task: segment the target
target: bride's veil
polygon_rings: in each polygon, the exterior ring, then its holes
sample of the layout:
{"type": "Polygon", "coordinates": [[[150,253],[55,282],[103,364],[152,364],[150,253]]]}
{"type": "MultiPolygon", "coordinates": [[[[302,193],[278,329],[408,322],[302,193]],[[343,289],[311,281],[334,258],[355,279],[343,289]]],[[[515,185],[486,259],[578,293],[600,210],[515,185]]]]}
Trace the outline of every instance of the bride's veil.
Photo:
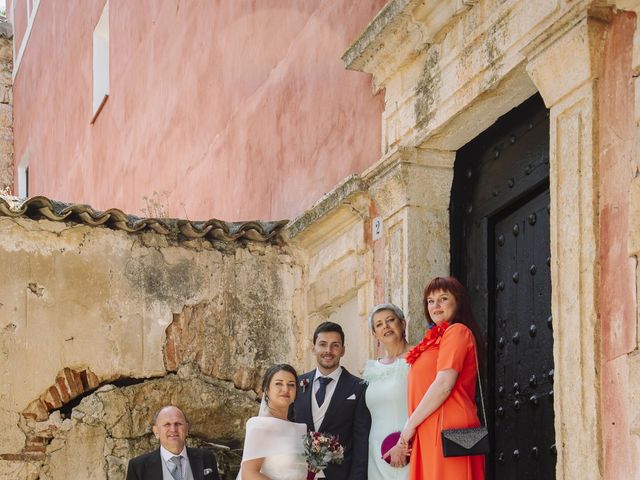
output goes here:
{"type": "MultiPolygon", "coordinates": [[[[267,417],[268,415],[268,406],[265,398],[265,394],[263,393],[260,404],[258,413],[258,417],[267,417]]],[[[242,469],[240,469],[236,478],[236,480],[242,480],[242,469]]],[[[242,459],[244,462],[245,457],[244,453],[243,455],[243,459],[242,459]]],[[[242,450],[246,450],[246,447],[245,449],[242,450]]]]}
{"type": "Polygon", "coordinates": [[[263,417],[268,416],[268,407],[267,403],[265,399],[265,395],[263,394],[260,405],[259,410],[258,417],[263,417]]]}

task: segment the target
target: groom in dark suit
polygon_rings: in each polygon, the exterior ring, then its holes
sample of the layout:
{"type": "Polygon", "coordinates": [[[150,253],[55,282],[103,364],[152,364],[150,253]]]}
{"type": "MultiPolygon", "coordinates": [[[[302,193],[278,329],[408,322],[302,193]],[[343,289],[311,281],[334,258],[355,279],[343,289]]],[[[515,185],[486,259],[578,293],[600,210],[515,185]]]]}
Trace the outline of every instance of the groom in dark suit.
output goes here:
{"type": "Polygon", "coordinates": [[[317,327],[314,333],[312,352],[316,358],[317,368],[300,376],[298,380],[298,390],[294,405],[295,422],[306,423],[308,430],[333,434],[344,448],[344,461],[340,464],[332,463],[315,477],[330,480],[367,480],[368,439],[371,422],[370,414],[365,403],[365,394],[366,386],[361,379],[351,374],[344,368],[340,366],[340,360],[345,353],[344,333],[340,325],[332,322],[324,322],[317,327]]]}
{"type": "Polygon", "coordinates": [[[185,415],[177,406],[165,406],[158,411],[154,418],[153,432],[161,445],[159,449],[132,459],[129,462],[126,479],[131,480],[219,480],[215,458],[210,450],[185,447],[186,438],[188,434],[188,421],[185,415]]]}

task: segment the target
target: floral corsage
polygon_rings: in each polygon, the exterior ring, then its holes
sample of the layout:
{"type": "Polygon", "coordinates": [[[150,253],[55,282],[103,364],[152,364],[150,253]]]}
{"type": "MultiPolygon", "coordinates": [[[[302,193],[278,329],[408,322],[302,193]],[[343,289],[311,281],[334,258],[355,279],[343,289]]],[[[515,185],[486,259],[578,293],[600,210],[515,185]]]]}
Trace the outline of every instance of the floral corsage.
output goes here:
{"type": "Polygon", "coordinates": [[[422,341],[415,346],[412,350],[410,350],[406,357],[406,362],[411,365],[417,360],[424,351],[433,346],[439,345],[443,334],[449,326],[449,322],[444,322],[439,325],[433,325],[426,333],[422,341]]]}
{"type": "Polygon", "coordinates": [[[309,382],[308,378],[303,378],[299,383],[299,385],[303,392],[305,392],[306,389],[309,384],[309,382]]]}

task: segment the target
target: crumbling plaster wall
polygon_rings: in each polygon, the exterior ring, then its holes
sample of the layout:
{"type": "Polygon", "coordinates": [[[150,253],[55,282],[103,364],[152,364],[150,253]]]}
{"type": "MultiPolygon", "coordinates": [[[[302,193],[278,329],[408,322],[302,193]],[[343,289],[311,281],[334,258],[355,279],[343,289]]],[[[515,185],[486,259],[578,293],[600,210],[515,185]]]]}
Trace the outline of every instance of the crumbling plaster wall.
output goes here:
{"type": "MultiPolygon", "coordinates": [[[[245,420],[256,412],[256,393],[263,370],[272,363],[287,361],[300,366],[302,354],[295,339],[301,338],[293,306],[299,294],[301,271],[284,247],[254,242],[213,244],[203,239],[183,242],[155,233],[138,234],[46,220],[0,217],[0,264],[3,270],[0,291],[0,427],[3,433],[0,445],[0,478],[29,478],[52,479],[72,478],[123,479],[128,458],[151,448],[150,419],[157,407],[170,402],[182,406],[191,417],[193,443],[211,442],[237,448],[241,442],[245,420]]],[[[222,466],[239,462],[230,452],[220,455],[222,466]]]]}

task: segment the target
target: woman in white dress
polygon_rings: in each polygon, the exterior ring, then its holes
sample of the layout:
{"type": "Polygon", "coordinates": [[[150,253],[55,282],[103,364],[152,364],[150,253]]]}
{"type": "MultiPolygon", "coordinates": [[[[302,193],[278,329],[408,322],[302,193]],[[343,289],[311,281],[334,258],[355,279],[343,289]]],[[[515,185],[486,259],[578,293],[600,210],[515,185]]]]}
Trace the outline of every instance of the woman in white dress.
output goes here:
{"type": "Polygon", "coordinates": [[[259,416],[250,418],[247,422],[242,462],[238,480],[306,480],[307,466],[304,457],[303,439],[307,430],[306,424],[293,423],[287,420],[289,406],[295,401],[297,374],[294,368],[286,364],[279,364],[269,368],[265,374],[262,385],[264,394],[259,416]]]}
{"type": "MultiPolygon", "coordinates": [[[[384,355],[376,360],[367,361],[363,376],[368,385],[365,398],[372,419],[369,440],[368,480],[408,480],[409,474],[406,452],[398,446],[391,447],[387,455],[388,462],[382,458],[381,447],[384,440],[388,435],[402,430],[408,417],[407,404],[407,378],[409,367],[405,360],[406,354],[410,349],[405,336],[406,322],[402,310],[393,304],[385,303],[373,308],[369,316],[369,324],[373,335],[384,350],[384,355]]],[[[397,440],[390,444],[395,445],[397,440]]]]}

